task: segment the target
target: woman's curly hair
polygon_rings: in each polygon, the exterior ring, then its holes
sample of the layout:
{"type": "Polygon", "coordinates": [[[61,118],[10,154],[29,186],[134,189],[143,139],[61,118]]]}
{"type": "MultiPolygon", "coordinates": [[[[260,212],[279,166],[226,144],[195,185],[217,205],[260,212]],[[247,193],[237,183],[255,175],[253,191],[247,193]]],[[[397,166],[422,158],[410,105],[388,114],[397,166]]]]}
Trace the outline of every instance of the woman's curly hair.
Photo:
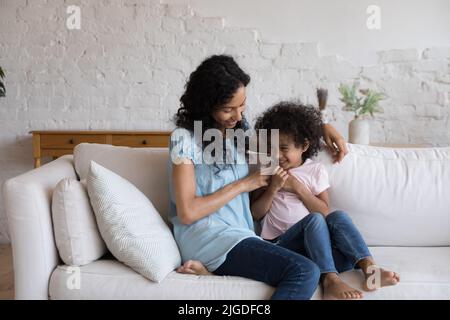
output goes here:
{"type": "Polygon", "coordinates": [[[261,116],[256,119],[255,130],[264,129],[279,129],[280,134],[288,135],[293,140],[296,147],[301,147],[308,141],[309,147],[302,155],[303,161],[316,155],[321,148],[321,138],[323,134],[323,124],[320,113],[317,109],[312,106],[304,105],[298,102],[289,102],[283,101],[273,106],[264,112],[261,116]]]}
{"type": "MultiPolygon", "coordinates": [[[[242,70],[231,56],[223,55],[214,55],[203,61],[194,72],[192,72],[186,85],[184,94],[180,98],[181,105],[174,118],[176,126],[194,131],[194,121],[202,121],[203,132],[211,128],[216,128],[216,123],[211,114],[219,107],[230,101],[240,86],[247,86],[250,81],[250,76],[242,70]]],[[[245,130],[246,122],[245,117],[237,123],[235,129],[241,128],[245,130]]]]}

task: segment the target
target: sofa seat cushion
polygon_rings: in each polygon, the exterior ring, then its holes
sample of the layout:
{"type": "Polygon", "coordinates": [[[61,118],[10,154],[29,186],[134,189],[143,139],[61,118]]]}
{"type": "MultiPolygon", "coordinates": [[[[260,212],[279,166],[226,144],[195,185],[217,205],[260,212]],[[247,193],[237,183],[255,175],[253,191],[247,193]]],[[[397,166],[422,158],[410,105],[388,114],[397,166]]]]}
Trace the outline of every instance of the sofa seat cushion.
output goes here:
{"type": "MultiPolygon", "coordinates": [[[[364,293],[365,299],[384,300],[398,299],[403,300],[418,299],[422,300],[431,299],[448,299],[450,295],[450,247],[369,247],[371,252],[376,261],[381,267],[398,272],[401,278],[400,282],[397,286],[386,287],[371,293],[364,293]]],[[[362,290],[361,283],[363,277],[361,271],[351,271],[343,273],[341,278],[357,289],[362,290]]]]}
{"type": "MultiPolygon", "coordinates": [[[[68,279],[75,275],[74,270],[66,266],[58,266],[52,274],[49,294],[51,299],[191,299],[233,299],[238,300],[257,299],[268,299],[273,292],[273,288],[263,283],[239,277],[199,276],[180,274],[172,271],[160,284],[149,281],[126,266],[115,260],[99,260],[90,264],[80,267],[79,271],[81,276],[80,289],[68,289],[67,284],[68,279]]],[[[365,299],[447,299],[450,295],[450,247],[371,247],[371,251],[379,265],[399,272],[401,276],[401,283],[397,286],[385,288],[371,293],[365,293],[365,299]]],[[[362,273],[358,271],[350,271],[341,275],[348,283],[356,288],[361,289],[362,273]]],[[[321,299],[322,293],[319,287],[312,299],[321,299]]]]}
{"type": "Polygon", "coordinates": [[[50,299],[141,299],[182,300],[187,299],[191,300],[220,299],[269,299],[274,289],[263,283],[239,277],[201,276],[182,274],[172,271],[161,283],[151,282],[125,265],[115,260],[99,260],[80,268],[81,279],[79,289],[68,289],[65,282],[76,274],[69,266],[58,266],[52,275],[50,283],[50,299]]]}

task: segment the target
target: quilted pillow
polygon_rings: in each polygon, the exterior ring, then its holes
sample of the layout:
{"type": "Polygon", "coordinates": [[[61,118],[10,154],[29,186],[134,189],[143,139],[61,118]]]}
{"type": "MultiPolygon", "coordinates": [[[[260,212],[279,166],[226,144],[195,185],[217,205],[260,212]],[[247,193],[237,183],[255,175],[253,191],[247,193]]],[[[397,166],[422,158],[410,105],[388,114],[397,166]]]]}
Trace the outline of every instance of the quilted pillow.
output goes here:
{"type": "Polygon", "coordinates": [[[87,187],[93,209],[95,213],[100,232],[109,250],[117,259],[145,277],[156,282],[160,282],[172,271],[180,265],[181,259],[178,248],[171,232],[149,199],[130,182],[93,161],[92,160],[87,178],[87,187]]]}

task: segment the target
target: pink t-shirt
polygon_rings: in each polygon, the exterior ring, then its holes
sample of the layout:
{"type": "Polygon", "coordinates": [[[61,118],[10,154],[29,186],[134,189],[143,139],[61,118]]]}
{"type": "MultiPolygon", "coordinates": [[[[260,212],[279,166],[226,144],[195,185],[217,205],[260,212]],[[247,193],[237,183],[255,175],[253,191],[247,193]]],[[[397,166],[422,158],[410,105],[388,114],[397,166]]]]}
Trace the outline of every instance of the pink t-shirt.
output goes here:
{"type": "MultiPolygon", "coordinates": [[[[261,237],[265,239],[271,240],[279,236],[288,230],[292,226],[310,213],[295,193],[280,190],[275,196],[270,209],[262,221],[262,226],[261,237]]],[[[329,182],[328,174],[323,164],[307,159],[304,164],[296,168],[290,169],[288,172],[300,181],[310,190],[313,195],[318,195],[330,187],[329,182]]]]}

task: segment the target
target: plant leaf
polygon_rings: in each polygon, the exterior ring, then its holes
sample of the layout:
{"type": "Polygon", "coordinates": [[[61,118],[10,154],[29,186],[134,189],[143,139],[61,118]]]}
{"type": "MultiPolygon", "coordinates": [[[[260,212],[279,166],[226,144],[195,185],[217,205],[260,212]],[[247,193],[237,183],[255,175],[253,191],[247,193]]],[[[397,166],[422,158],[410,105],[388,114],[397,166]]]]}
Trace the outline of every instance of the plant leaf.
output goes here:
{"type": "Polygon", "coordinates": [[[6,89],[3,83],[0,81],[0,97],[5,97],[6,95],[6,89]]]}

